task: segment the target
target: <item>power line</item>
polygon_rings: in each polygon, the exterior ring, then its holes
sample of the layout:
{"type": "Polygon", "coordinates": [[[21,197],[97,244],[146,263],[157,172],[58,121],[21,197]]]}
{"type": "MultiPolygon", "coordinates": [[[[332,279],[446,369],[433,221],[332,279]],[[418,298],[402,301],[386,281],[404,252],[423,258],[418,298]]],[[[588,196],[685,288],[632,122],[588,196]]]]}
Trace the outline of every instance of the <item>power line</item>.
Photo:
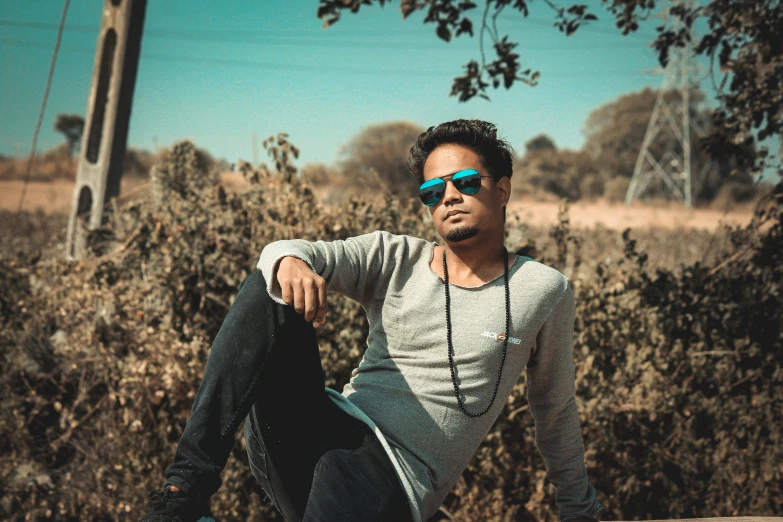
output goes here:
{"type": "MultiPolygon", "coordinates": [[[[159,30],[150,30],[144,33],[146,37],[169,39],[184,41],[207,41],[212,42],[292,46],[348,48],[355,49],[367,48],[380,49],[412,49],[449,50],[457,47],[454,42],[441,42],[441,45],[427,45],[414,42],[383,42],[347,40],[341,41],[313,38],[306,39],[300,38],[278,37],[272,38],[256,35],[251,38],[234,35],[215,36],[208,39],[194,32],[159,30]]],[[[527,50],[552,50],[599,49],[618,47],[611,44],[591,44],[575,46],[571,45],[547,45],[524,43],[519,43],[527,50]]],[[[458,48],[463,49],[473,48],[474,43],[464,40],[460,43],[468,44],[458,48]]]]}
{"type": "MultiPolygon", "coordinates": [[[[336,42],[324,39],[307,41],[297,40],[265,39],[256,38],[249,40],[236,38],[208,39],[195,35],[156,33],[149,34],[145,33],[145,37],[204,42],[215,42],[249,44],[323,48],[328,47],[354,49],[360,48],[373,49],[421,49],[445,51],[453,50],[455,47],[439,46],[428,46],[411,42],[407,43],[391,42],[336,42]]],[[[575,51],[605,49],[615,49],[617,45],[604,43],[574,46],[548,45],[520,42],[523,49],[529,51],[575,51]]],[[[11,44],[20,43],[24,45],[34,41],[15,38],[0,38],[0,41],[11,44]]],[[[456,48],[460,50],[471,50],[473,46],[456,48]]],[[[638,46],[639,49],[647,46],[638,46]]]]}
{"type": "MultiPolygon", "coordinates": [[[[321,72],[326,72],[380,75],[387,74],[396,76],[401,75],[440,77],[453,74],[453,71],[445,72],[432,71],[432,69],[420,70],[379,69],[360,67],[355,67],[324,65],[308,65],[273,62],[266,62],[246,60],[188,56],[159,53],[152,53],[142,49],[141,60],[202,64],[240,67],[263,68],[269,70],[321,72]]],[[[15,39],[0,38],[0,43],[23,47],[48,48],[48,44],[44,42],[15,39]]],[[[88,47],[64,46],[63,51],[94,54],[95,50],[88,47]]]]}
{"type": "Polygon", "coordinates": [[[38,137],[42,123],[51,87],[55,67],[57,60],[70,1],[71,0],[65,0],[64,3],[53,52],[51,59],[43,96],[32,140],[31,150],[26,169],[24,181],[15,220],[14,229],[18,226],[19,216],[21,213],[28,184],[30,179],[36,153],[38,137]]]}
{"type": "MultiPolygon", "coordinates": [[[[256,37],[260,34],[276,37],[299,39],[313,37],[296,30],[277,30],[262,29],[258,30],[226,29],[191,29],[185,30],[162,27],[145,28],[145,34],[164,32],[176,32],[201,35],[203,37],[231,35],[243,38],[251,38],[256,37]]],[[[57,27],[55,23],[30,20],[19,20],[4,18],[0,18],[0,26],[14,27],[34,29],[48,29],[53,30],[57,27]]],[[[329,38],[351,37],[355,35],[364,35],[388,38],[388,34],[380,34],[377,30],[369,29],[365,30],[355,29],[345,32],[329,28],[331,34],[329,38]]],[[[499,20],[515,22],[521,22],[554,28],[555,24],[553,21],[535,17],[516,17],[503,15],[498,17],[499,20]]],[[[578,30],[582,32],[593,32],[618,36],[623,36],[618,30],[607,29],[587,23],[583,23],[578,30]]],[[[76,24],[68,24],[67,29],[71,32],[79,32],[98,33],[99,27],[94,25],[76,24]]],[[[625,36],[650,41],[655,36],[646,36],[637,32],[632,32],[625,36]]],[[[410,29],[403,34],[425,36],[419,29],[410,29]]],[[[394,34],[401,34],[399,28],[394,34]]]]}
{"type": "MultiPolygon", "coordinates": [[[[381,69],[325,65],[309,65],[230,59],[176,55],[160,53],[152,53],[142,50],[141,59],[154,61],[187,63],[264,69],[271,70],[358,74],[402,76],[427,77],[434,77],[441,78],[455,75],[454,70],[445,71],[388,69],[381,69]]],[[[541,71],[542,78],[549,76],[556,77],[582,77],[586,75],[596,77],[641,76],[641,72],[624,70],[608,70],[580,71],[568,70],[566,71],[541,71]]],[[[46,42],[0,38],[0,43],[4,43],[17,46],[41,48],[49,48],[46,42]]],[[[63,51],[94,54],[94,49],[86,47],[63,46],[63,51]]]]}
{"type": "MultiPolygon", "coordinates": [[[[582,23],[577,30],[577,32],[593,32],[622,37],[627,38],[643,39],[649,42],[655,39],[658,35],[646,36],[637,32],[629,32],[627,35],[623,36],[620,30],[613,30],[593,25],[589,23],[582,23]]],[[[555,22],[546,20],[542,18],[523,17],[499,16],[499,20],[514,22],[523,22],[541,26],[546,26],[551,28],[555,28],[555,22]]]]}
{"type": "MultiPolygon", "coordinates": [[[[310,36],[297,30],[263,29],[256,30],[236,29],[210,29],[190,30],[206,35],[233,34],[251,37],[256,36],[260,33],[267,35],[295,38],[300,38],[310,36]]],[[[56,23],[30,20],[20,20],[5,18],[0,18],[0,26],[54,30],[58,27],[56,23]]],[[[347,32],[331,28],[327,31],[335,37],[357,35],[379,36],[387,39],[388,34],[381,34],[376,30],[369,29],[365,30],[353,29],[347,32]]],[[[71,32],[80,32],[97,33],[101,28],[97,25],[75,24],[68,24],[66,28],[71,32]]],[[[396,30],[394,34],[420,34],[419,30],[412,29],[405,31],[396,30]]],[[[169,31],[173,28],[145,28],[145,36],[149,30],[156,31],[169,31]]]]}
{"type": "MultiPolygon", "coordinates": [[[[185,30],[169,28],[147,28],[144,32],[145,37],[169,39],[184,41],[214,42],[292,46],[349,48],[416,49],[450,50],[455,42],[444,43],[437,45],[424,45],[416,42],[374,41],[346,39],[325,38],[288,31],[240,31],[212,29],[202,30],[189,29],[185,30]]],[[[536,43],[519,43],[527,50],[572,50],[616,48],[616,44],[599,43],[575,46],[571,44],[561,45],[543,45],[536,43]]],[[[53,23],[22,20],[0,19],[0,26],[28,29],[55,29],[53,23]]],[[[80,32],[97,33],[100,27],[84,25],[69,25],[67,29],[80,32]]]]}

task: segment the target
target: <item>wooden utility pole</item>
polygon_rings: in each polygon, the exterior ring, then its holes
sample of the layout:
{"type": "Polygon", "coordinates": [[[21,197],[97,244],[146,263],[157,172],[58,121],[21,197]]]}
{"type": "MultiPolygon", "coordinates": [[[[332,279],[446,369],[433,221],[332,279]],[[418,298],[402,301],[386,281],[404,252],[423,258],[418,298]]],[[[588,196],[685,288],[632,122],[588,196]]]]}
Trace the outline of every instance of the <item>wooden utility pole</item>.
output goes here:
{"type": "Polygon", "coordinates": [[[135,82],[141,46],[146,0],[104,0],[103,10],[85,119],[84,135],[82,142],[67,234],[66,257],[75,261],[81,257],[85,249],[86,231],[98,228],[102,222],[104,206],[112,198],[119,194],[135,82]]]}

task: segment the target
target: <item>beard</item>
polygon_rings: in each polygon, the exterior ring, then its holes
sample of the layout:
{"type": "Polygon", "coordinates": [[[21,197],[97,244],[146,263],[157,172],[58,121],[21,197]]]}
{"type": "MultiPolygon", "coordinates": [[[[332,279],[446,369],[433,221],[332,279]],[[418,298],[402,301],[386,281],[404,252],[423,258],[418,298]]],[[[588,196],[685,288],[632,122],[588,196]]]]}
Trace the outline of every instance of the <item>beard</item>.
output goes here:
{"type": "Polygon", "coordinates": [[[460,225],[451,229],[447,234],[445,238],[447,241],[454,242],[460,242],[478,235],[479,231],[476,227],[460,225]]]}

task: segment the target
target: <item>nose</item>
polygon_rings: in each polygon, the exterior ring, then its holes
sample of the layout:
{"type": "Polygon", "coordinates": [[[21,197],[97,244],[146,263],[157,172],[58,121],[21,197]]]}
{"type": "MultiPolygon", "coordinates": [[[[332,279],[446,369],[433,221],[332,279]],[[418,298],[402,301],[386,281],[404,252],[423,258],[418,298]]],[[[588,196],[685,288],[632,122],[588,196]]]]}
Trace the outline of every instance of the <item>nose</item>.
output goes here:
{"type": "Polygon", "coordinates": [[[453,183],[451,179],[446,180],[446,185],[444,193],[443,202],[444,203],[452,200],[461,201],[463,195],[456,188],[453,183]]]}

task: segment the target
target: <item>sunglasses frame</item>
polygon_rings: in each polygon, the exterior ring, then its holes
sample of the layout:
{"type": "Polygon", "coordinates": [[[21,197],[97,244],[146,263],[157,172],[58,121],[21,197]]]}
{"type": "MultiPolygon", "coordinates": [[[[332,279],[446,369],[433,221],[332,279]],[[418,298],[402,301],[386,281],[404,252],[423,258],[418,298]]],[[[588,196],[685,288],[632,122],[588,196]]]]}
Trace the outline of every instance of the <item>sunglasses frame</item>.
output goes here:
{"type": "Polygon", "coordinates": [[[419,190],[419,198],[425,206],[433,206],[442,200],[445,194],[446,185],[448,181],[452,181],[452,183],[459,192],[466,195],[475,195],[480,189],[480,185],[473,194],[464,192],[455,184],[454,184],[453,177],[466,172],[471,173],[458,178],[458,180],[469,176],[478,175],[479,178],[492,178],[492,176],[482,175],[475,169],[463,169],[448,175],[434,178],[433,178],[420,185],[419,190]],[[441,183],[443,184],[443,190],[438,199],[430,204],[424,202],[421,197],[421,191],[424,189],[428,189],[441,183]]]}

